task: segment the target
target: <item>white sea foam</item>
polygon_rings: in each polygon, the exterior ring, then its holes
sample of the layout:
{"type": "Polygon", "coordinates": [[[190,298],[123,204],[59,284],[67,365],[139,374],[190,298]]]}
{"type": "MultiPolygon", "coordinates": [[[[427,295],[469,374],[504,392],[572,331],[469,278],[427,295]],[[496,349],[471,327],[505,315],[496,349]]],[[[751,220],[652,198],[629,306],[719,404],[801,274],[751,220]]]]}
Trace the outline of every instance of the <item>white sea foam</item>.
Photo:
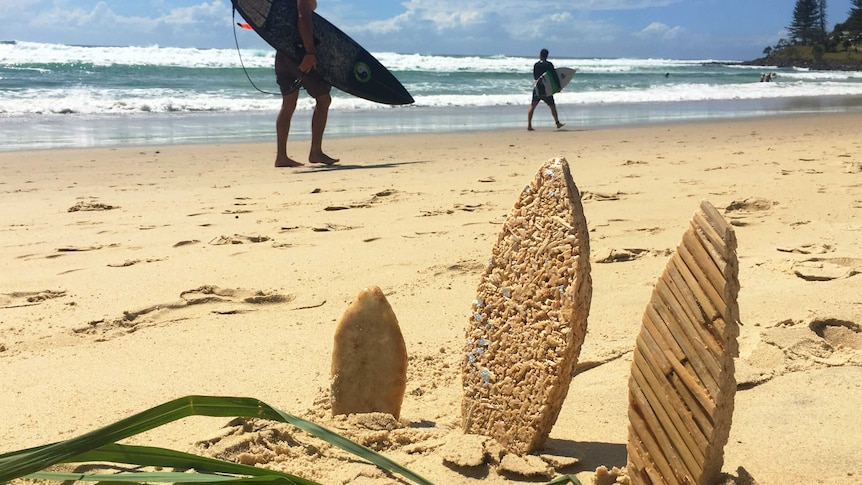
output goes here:
{"type": "MultiPolygon", "coordinates": [[[[240,59],[235,49],[204,49],[149,46],[113,47],[95,46],[77,46],[24,42],[13,44],[0,44],[0,65],[53,64],[71,64],[80,63],[101,66],[121,65],[142,66],[151,66],[155,65],[196,68],[231,68],[240,66],[240,59]]],[[[252,50],[243,50],[241,59],[248,67],[272,67],[274,59],[274,51],[252,50]]]]}
{"type": "MultiPolygon", "coordinates": [[[[19,42],[0,44],[0,113],[3,117],[63,114],[105,115],[186,112],[258,112],[278,110],[280,98],[255,91],[240,70],[240,57],[253,78],[264,90],[277,91],[272,78],[273,50],[200,49],[151,46],[127,47],[91,47],[19,42]]],[[[555,96],[558,103],[585,105],[640,103],[662,103],[862,95],[862,72],[798,70],[739,65],[720,60],[628,59],[558,59],[552,59],[558,67],[575,67],[579,71],[567,89],[555,96]],[[777,76],[772,83],[758,83],[760,72],[772,72],[777,76]]],[[[415,108],[441,108],[519,106],[529,104],[534,58],[507,56],[442,56],[382,52],[375,56],[395,73],[415,98],[415,108]]],[[[331,109],[349,111],[392,109],[336,92],[331,109]]],[[[303,94],[298,109],[311,110],[313,102],[303,94]]]]}
{"type": "MultiPolygon", "coordinates": [[[[244,64],[249,67],[273,67],[274,50],[243,49],[238,56],[237,49],[206,49],[163,47],[157,45],[117,47],[105,46],[76,46],[27,42],[18,42],[14,44],[0,44],[0,65],[17,65],[38,63],[55,64],[87,63],[99,66],[122,65],[153,65],[198,68],[230,68],[240,66],[240,55],[244,64]]],[[[443,72],[474,72],[517,73],[530,72],[537,58],[499,56],[455,56],[408,54],[381,52],[374,55],[392,71],[443,72]]],[[[654,69],[695,66],[722,61],[708,60],[636,59],[585,59],[557,58],[552,60],[560,66],[569,65],[596,72],[629,72],[641,69],[654,69]]]]}

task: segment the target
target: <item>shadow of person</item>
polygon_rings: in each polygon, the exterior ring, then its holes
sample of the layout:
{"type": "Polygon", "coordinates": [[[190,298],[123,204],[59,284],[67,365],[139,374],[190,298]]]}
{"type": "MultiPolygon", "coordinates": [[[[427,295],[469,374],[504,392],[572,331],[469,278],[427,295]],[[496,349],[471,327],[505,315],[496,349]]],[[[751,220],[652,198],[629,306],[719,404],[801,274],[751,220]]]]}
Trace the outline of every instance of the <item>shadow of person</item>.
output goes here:
{"type": "Polygon", "coordinates": [[[736,469],[737,476],[728,473],[722,474],[722,480],[725,481],[721,483],[731,483],[737,485],[758,485],[758,482],[754,478],[744,467],[741,466],[736,469]]]}
{"type": "Polygon", "coordinates": [[[615,467],[622,468],[626,466],[627,458],[626,445],[618,443],[592,442],[584,442],[556,439],[548,439],[542,452],[558,456],[574,457],[580,460],[576,468],[583,470],[593,470],[603,465],[609,468],[615,467]]]}

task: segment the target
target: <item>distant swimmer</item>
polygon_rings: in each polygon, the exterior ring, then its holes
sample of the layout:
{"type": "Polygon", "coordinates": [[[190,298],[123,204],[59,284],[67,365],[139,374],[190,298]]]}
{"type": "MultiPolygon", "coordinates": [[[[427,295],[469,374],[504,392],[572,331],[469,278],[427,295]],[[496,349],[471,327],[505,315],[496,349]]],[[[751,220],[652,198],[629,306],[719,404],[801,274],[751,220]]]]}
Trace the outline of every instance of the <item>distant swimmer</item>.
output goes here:
{"type": "Polygon", "coordinates": [[[560,122],[558,116],[553,95],[539,96],[535,87],[536,83],[542,75],[549,71],[553,72],[555,68],[553,64],[547,60],[548,54],[548,50],[543,48],[540,52],[540,60],[534,64],[534,86],[531,105],[528,112],[528,130],[533,132],[532,121],[534,111],[539,102],[543,101],[549,106],[557,128],[561,128],[565,124],[560,122]]]}

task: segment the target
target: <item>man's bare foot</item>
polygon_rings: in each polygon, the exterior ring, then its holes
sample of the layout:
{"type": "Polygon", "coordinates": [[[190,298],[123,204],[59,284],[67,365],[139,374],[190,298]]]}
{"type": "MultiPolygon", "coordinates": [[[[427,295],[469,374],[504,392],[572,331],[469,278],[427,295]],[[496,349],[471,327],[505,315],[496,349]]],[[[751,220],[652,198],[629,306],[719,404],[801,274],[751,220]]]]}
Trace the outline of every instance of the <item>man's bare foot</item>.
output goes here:
{"type": "Polygon", "coordinates": [[[559,122],[556,125],[557,129],[559,129],[563,127],[564,125],[565,127],[565,123],[559,122]]]}
{"type": "Polygon", "coordinates": [[[532,126],[528,126],[527,129],[529,131],[534,131],[534,130],[532,126]]]}
{"type": "Polygon", "coordinates": [[[340,160],[330,157],[322,152],[318,152],[320,153],[309,154],[309,162],[314,163],[321,164],[329,166],[335,164],[340,160]]]}
{"type": "Polygon", "coordinates": [[[288,157],[281,158],[280,157],[275,160],[275,167],[297,167],[304,166],[304,164],[300,162],[294,160],[288,157]]]}

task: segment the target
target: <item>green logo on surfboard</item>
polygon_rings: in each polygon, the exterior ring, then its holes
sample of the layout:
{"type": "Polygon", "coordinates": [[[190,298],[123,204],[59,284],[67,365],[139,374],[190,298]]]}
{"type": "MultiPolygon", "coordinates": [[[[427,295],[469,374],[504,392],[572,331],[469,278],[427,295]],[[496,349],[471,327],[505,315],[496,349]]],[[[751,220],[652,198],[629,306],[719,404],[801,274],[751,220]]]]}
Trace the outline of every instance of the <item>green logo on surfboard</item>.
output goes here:
{"type": "Polygon", "coordinates": [[[371,71],[369,67],[366,63],[362,62],[357,62],[354,66],[353,72],[356,79],[360,82],[365,83],[371,80],[371,71]]]}

